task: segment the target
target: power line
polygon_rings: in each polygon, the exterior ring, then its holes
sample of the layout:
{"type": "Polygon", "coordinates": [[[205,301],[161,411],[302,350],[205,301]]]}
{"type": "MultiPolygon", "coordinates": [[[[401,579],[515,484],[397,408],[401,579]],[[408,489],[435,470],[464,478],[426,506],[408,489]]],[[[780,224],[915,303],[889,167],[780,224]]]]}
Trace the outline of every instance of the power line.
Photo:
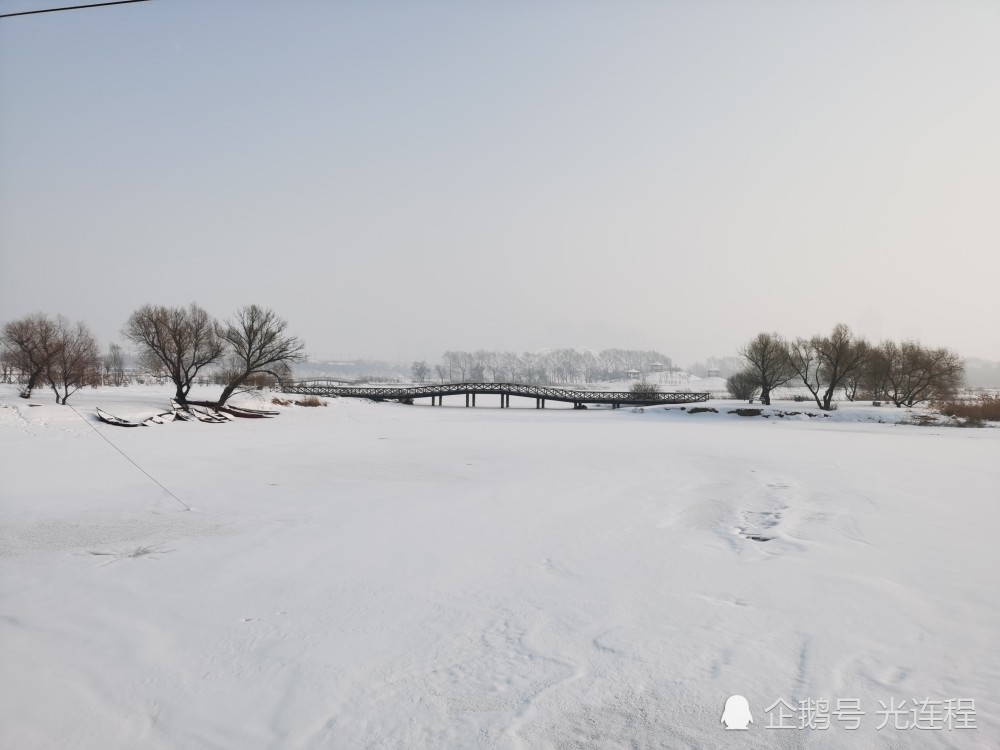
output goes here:
{"type": "Polygon", "coordinates": [[[0,18],[38,14],[80,9],[126,4],[141,2],[147,2],[150,0],[112,0],[114,1],[81,5],[60,7],[38,10],[0,14],[0,18]]]}
{"type": "Polygon", "coordinates": [[[70,408],[82,419],[103,439],[145,475],[185,508],[185,510],[192,510],[189,506],[178,498],[173,493],[147,472],[106,437],[95,425],[80,414],[71,404],[70,408]]]}

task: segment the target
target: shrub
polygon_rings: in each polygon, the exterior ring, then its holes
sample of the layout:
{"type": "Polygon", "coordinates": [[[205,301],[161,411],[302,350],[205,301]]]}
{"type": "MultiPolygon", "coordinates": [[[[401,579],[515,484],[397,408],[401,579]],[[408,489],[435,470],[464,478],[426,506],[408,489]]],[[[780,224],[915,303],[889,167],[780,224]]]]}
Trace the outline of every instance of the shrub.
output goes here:
{"type": "Polygon", "coordinates": [[[327,404],[319,398],[315,396],[307,396],[294,402],[297,405],[307,407],[313,407],[326,406],[327,404]]]}
{"type": "Polygon", "coordinates": [[[729,377],[726,381],[727,390],[735,399],[746,400],[752,403],[753,399],[757,398],[760,393],[760,384],[755,374],[748,370],[744,370],[729,377]]]}
{"type": "Polygon", "coordinates": [[[658,389],[655,384],[644,381],[639,381],[632,384],[630,390],[630,394],[639,399],[654,399],[658,393],[658,389]]]}
{"type": "Polygon", "coordinates": [[[951,400],[935,403],[934,408],[945,416],[963,419],[972,424],[981,423],[985,421],[1000,421],[1000,394],[983,394],[972,400],[951,400]]]}

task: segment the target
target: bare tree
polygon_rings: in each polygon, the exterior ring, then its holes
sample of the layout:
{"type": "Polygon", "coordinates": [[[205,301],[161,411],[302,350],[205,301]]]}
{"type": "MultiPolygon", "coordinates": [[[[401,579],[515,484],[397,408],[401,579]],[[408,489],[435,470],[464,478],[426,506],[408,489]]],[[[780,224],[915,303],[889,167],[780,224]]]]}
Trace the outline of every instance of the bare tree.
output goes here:
{"type": "Polygon", "coordinates": [[[447,368],[449,381],[454,382],[457,372],[460,380],[464,381],[466,376],[467,366],[466,357],[464,357],[462,352],[450,351],[446,351],[443,355],[443,365],[447,368]]]}
{"type": "Polygon", "coordinates": [[[479,382],[483,382],[487,379],[485,373],[488,368],[488,362],[490,353],[483,349],[466,353],[469,364],[469,378],[474,381],[479,382]]]}
{"type": "Polygon", "coordinates": [[[847,381],[857,381],[860,377],[870,352],[870,346],[865,339],[854,335],[846,325],[838,324],[834,328],[830,336],[822,338],[817,349],[821,364],[822,377],[827,387],[823,397],[823,408],[829,411],[836,389],[843,387],[847,381]]]}
{"type": "Polygon", "coordinates": [[[897,406],[910,406],[933,399],[944,399],[952,397],[964,381],[964,362],[958,355],[943,348],[929,349],[911,341],[898,345],[892,342],[883,342],[879,347],[875,360],[883,375],[886,396],[897,406]]]}
{"type": "Polygon", "coordinates": [[[238,309],[231,321],[219,327],[218,334],[220,339],[228,345],[223,372],[227,382],[218,401],[218,405],[222,405],[256,373],[268,373],[281,380],[290,370],[291,365],[305,360],[304,345],[300,339],[287,333],[287,322],[270,309],[253,304],[238,309]]]}
{"type": "Polygon", "coordinates": [[[818,407],[822,408],[820,392],[823,387],[821,376],[822,368],[816,349],[816,344],[818,337],[807,339],[801,337],[788,343],[788,359],[789,365],[798,379],[810,392],[818,407]]]}
{"type": "Polygon", "coordinates": [[[602,365],[600,359],[590,350],[583,352],[581,365],[585,382],[589,383],[597,381],[601,378],[602,370],[602,365]]]}
{"type": "MultiPolygon", "coordinates": [[[[853,402],[858,399],[860,391],[862,390],[867,369],[867,361],[866,366],[846,375],[842,381],[841,387],[847,400],[853,402]]],[[[870,348],[867,356],[871,356],[870,348]]]]}
{"type": "Polygon", "coordinates": [[[520,359],[516,353],[511,351],[501,353],[501,366],[503,374],[503,379],[509,382],[519,380],[521,377],[522,364],[520,359]]]}
{"type": "Polygon", "coordinates": [[[412,363],[411,369],[414,379],[418,382],[423,383],[428,377],[430,370],[425,361],[416,361],[412,363]]]}
{"type": "Polygon", "coordinates": [[[726,381],[726,386],[728,391],[734,398],[747,400],[751,404],[760,391],[760,384],[755,374],[750,371],[744,370],[731,375],[726,381]]]}
{"type": "Polygon", "coordinates": [[[17,368],[14,356],[12,352],[5,347],[0,350],[0,382],[7,384],[14,382],[13,378],[17,368]]]}
{"type": "Polygon", "coordinates": [[[5,324],[0,335],[0,341],[9,353],[13,367],[20,371],[24,386],[19,394],[23,398],[30,398],[32,391],[44,378],[48,362],[58,349],[59,344],[57,323],[41,312],[5,324]]]}
{"type": "Polygon", "coordinates": [[[855,379],[860,377],[869,354],[869,346],[865,340],[854,336],[846,325],[838,324],[834,328],[830,336],[814,336],[808,340],[799,338],[788,347],[789,361],[797,376],[810,391],[819,408],[830,411],[834,394],[848,378],[855,379]]]}
{"type": "Polygon", "coordinates": [[[761,389],[761,400],[764,405],[770,405],[770,394],[774,389],[783,385],[795,376],[795,372],[789,365],[786,341],[777,333],[761,333],[738,351],[745,362],[745,370],[754,376],[761,389]]]}
{"type": "Polygon", "coordinates": [[[224,343],[218,334],[215,322],[204,309],[193,303],[188,308],[145,305],[134,311],[125,324],[122,335],[139,346],[141,364],[153,371],[159,370],[165,373],[175,385],[175,396],[179,402],[184,403],[199,371],[204,367],[217,361],[224,351],[224,343]]]}
{"type": "Polygon", "coordinates": [[[500,365],[500,356],[496,351],[477,350],[474,354],[477,365],[481,366],[483,373],[489,373],[489,380],[497,382],[497,371],[500,365]]]}
{"type": "Polygon", "coordinates": [[[47,361],[45,371],[45,378],[55,394],[57,404],[66,404],[68,397],[84,385],[96,385],[99,381],[100,354],[97,340],[86,325],[82,321],[72,325],[66,318],[59,316],[56,321],[56,347],[47,361]]]}
{"type": "Polygon", "coordinates": [[[895,361],[899,354],[899,348],[893,341],[885,341],[871,349],[867,363],[862,372],[862,386],[873,400],[888,399],[890,369],[895,366],[895,361]]]}
{"type": "Polygon", "coordinates": [[[102,361],[106,383],[115,386],[121,386],[125,384],[126,380],[124,362],[124,353],[122,347],[116,343],[111,343],[109,349],[108,353],[104,356],[102,361]]]}

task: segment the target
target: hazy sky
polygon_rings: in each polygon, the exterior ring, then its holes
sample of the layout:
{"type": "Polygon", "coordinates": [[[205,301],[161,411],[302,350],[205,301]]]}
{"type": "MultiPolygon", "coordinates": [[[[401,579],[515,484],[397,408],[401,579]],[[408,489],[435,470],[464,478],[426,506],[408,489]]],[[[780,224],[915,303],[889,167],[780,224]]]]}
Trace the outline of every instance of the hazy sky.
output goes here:
{"type": "MultiPolygon", "coordinates": [[[[42,310],[88,321],[107,345],[137,305],[199,303],[220,318],[251,301],[276,308],[317,357],[437,358],[444,349],[534,349],[557,346],[657,348],[681,363],[727,354],[762,329],[807,336],[843,322],[871,337],[913,337],[972,356],[1000,358],[1000,1],[571,1],[341,2],[258,0],[155,0],[147,3],[0,20],[0,321],[42,310]]],[[[0,12],[52,7],[57,1],[0,0],[0,12]]]]}

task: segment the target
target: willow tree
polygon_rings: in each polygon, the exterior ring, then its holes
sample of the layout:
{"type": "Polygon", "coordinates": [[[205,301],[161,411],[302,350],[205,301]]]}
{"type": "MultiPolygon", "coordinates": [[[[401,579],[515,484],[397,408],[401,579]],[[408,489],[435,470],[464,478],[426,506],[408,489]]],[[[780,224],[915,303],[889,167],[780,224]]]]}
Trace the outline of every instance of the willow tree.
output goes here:
{"type": "Polygon", "coordinates": [[[59,324],[43,313],[38,313],[6,323],[0,331],[0,341],[8,355],[8,361],[12,370],[17,370],[24,385],[20,393],[22,398],[30,398],[32,390],[45,380],[45,375],[50,361],[57,352],[61,343],[59,335],[59,324]]]}
{"type": "Polygon", "coordinates": [[[286,376],[292,364],[305,360],[304,344],[300,339],[287,333],[287,322],[270,309],[254,305],[248,305],[238,310],[231,320],[218,327],[219,337],[227,346],[222,373],[225,385],[217,404],[221,406],[255,374],[270,374],[279,380],[286,376]]]}
{"type": "Polygon", "coordinates": [[[70,396],[77,390],[85,385],[96,385],[99,380],[100,354],[97,340],[86,324],[82,322],[72,323],[61,315],[56,318],[57,333],[55,338],[56,346],[45,366],[45,378],[55,394],[57,404],[66,404],[70,396]]]}
{"type": "Polygon", "coordinates": [[[123,329],[123,335],[139,347],[140,364],[147,369],[164,372],[174,383],[176,400],[186,404],[188,394],[199,371],[208,365],[218,361],[224,350],[224,343],[218,334],[216,321],[202,308],[193,303],[187,307],[172,307],[144,305],[133,312],[123,329]]]}
{"type": "Polygon", "coordinates": [[[760,386],[760,396],[762,404],[770,406],[770,394],[774,389],[783,385],[793,378],[796,374],[789,364],[787,343],[779,334],[762,332],[738,351],[744,362],[744,370],[752,376],[760,386]]]}

